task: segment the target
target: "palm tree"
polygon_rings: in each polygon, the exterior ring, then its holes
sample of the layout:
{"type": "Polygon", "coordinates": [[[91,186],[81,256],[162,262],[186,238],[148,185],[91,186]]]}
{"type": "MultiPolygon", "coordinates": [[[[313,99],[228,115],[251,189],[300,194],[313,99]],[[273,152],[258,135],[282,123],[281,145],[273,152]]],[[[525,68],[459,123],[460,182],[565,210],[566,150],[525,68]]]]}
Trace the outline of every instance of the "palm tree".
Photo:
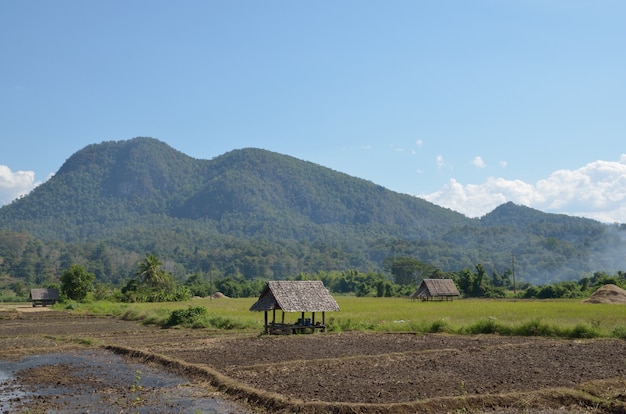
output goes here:
{"type": "Polygon", "coordinates": [[[148,286],[153,287],[157,287],[162,285],[166,283],[168,278],[166,274],[159,267],[163,264],[156,255],[150,254],[144,261],[139,263],[138,268],[136,275],[148,286]]]}

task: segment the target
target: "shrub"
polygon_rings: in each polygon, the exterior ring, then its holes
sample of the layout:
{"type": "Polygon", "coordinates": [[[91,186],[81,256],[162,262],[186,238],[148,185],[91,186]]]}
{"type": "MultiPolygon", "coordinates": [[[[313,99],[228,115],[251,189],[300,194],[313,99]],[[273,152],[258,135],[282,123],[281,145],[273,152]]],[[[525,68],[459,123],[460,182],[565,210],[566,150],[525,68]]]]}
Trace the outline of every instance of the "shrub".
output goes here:
{"type": "Polygon", "coordinates": [[[449,324],[444,320],[438,320],[434,322],[433,322],[430,327],[429,326],[428,332],[433,333],[440,333],[449,332],[450,330],[449,324]]]}
{"type": "Polygon", "coordinates": [[[547,324],[543,323],[540,320],[536,319],[525,323],[513,329],[513,334],[519,336],[559,336],[558,330],[551,326],[547,324]]]}
{"type": "Polygon", "coordinates": [[[626,326],[621,326],[617,327],[613,330],[611,335],[614,337],[622,339],[626,339],[626,326]]]}
{"type": "Polygon", "coordinates": [[[600,333],[595,328],[585,325],[579,324],[570,329],[572,330],[567,333],[567,337],[572,338],[596,338],[600,336],[600,333]]]}
{"type": "Polygon", "coordinates": [[[497,322],[495,318],[491,317],[487,319],[479,321],[476,323],[464,329],[468,334],[494,334],[511,335],[511,329],[504,325],[497,322]]]}
{"type": "Polygon", "coordinates": [[[252,327],[257,325],[250,322],[246,322],[235,318],[231,318],[222,316],[216,316],[208,319],[208,326],[211,326],[215,328],[228,330],[235,329],[243,329],[252,327]]]}
{"type": "Polygon", "coordinates": [[[185,309],[179,309],[172,311],[168,320],[166,324],[168,326],[173,326],[180,325],[188,327],[192,327],[195,325],[199,324],[200,320],[206,316],[208,312],[206,308],[202,306],[190,306],[185,309]]]}

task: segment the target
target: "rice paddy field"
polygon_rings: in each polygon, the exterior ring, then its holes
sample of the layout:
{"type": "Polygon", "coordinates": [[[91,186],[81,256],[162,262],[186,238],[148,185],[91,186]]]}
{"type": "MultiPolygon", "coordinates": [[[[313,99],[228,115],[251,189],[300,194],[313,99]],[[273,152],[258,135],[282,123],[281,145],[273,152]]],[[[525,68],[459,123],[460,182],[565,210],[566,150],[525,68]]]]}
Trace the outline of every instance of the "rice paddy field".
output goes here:
{"type": "MultiPolygon", "coordinates": [[[[463,299],[451,301],[413,301],[407,298],[377,298],[346,296],[335,296],[341,312],[326,313],[326,322],[329,331],[334,331],[427,332],[435,333],[440,332],[460,334],[495,333],[506,335],[537,336],[559,336],[570,337],[578,332],[582,337],[626,337],[626,305],[584,303],[580,299],[538,300],[509,300],[463,299]]],[[[255,302],[256,298],[224,298],[216,299],[202,298],[186,302],[127,304],[95,303],[79,307],[76,311],[111,314],[131,320],[140,320],[147,324],[162,324],[172,310],[195,306],[204,306],[213,322],[200,327],[210,327],[248,331],[262,331],[263,313],[252,312],[248,309],[255,302]]],[[[295,322],[301,315],[286,313],[286,322],[295,322]]]]}
{"type": "MultiPolygon", "coordinates": [[[[75,411],[161,413],[166,403],[169,412],[262,413],[454,413],[463,412],[513,414],[530,413],[626,413],[626,304],[587,304],[578,300],[549,300],[545,301],[464,299],[446,302],[424,302],[398,298],[335,297],[341,312],[326,313],[327,333],[291,335],[262,335],[264,314],[248,310],[257,299],[194,299],[186,302],[129,304],[99,302],[88,304],[58,304],[53,308],[33,308],[25,304],[0,306],[0,361],[15,367],[0,383],[2,412],[70,412],[75,411]],[[193,326],[167,324],[173,314],[181,310],[207,309],[197,314],[193,326]],[[114,364],[120,365],[115,377],[107,376],[114,364]],[[163,382],[171,374],[178,375],[176,382],[163,382]],[[36,369],[30,366],[34,358],[40,362],[36,369]],[[94,358],[91,365],[83,363],[85,358],[94,358]]],[[[285,322],[294,322],[301,314],[287,313],[285,322]]]]}

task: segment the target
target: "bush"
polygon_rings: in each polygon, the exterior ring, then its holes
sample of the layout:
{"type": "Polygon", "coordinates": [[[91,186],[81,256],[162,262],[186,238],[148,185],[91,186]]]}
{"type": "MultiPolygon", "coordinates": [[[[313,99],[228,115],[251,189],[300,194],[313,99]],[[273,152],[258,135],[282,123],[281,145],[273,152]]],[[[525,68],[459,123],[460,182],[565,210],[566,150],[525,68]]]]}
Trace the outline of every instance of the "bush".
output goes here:
{"type": "Polygon", "coordinates": [[[586,325],[578,324],[567,333],[567,337],[572,338],[596,338],[600,336],[600,333],[594,328],[586,325]]]}
{"type": "Polygon", "coordinates": [[[433,322],[428,330],[429,333],[439,333],[450,332],[450,328],[448,323],[444,320],[439,320],[434,322],[433,322]]]}
{"type": "Polygon", "coordinates": [[[198,325],[201,321],[201,319],[205,318],[208,313],[207,309],[202,306],[190,306],[185,309],[179,309],[172,311],[168,320],[166,324],[168,326],[173,326],[180,325],[188,327],[193,327],[198,325]]]}
{"type": "Polygon", "coordinates": [[[511,329],[504,325],[497,322],[496,318],[490,317],[489,319],[483,320],[469,326],[464,330],[469,334],[494,334],[511,335],[511,329]]]}
{"type": "Polygon", "coordinates": [[[244,329],[256,326],[256,324],[254,323],[242,321],[236,318],[230,318],[222,316],[217,316],[208,318],[208,325],[203,327],[211,326],[218,329],[232,330],[233,329],[244,329]]]}
{"type": "Polygon", "coordinates": [[[552,336],[559,336],[559,332],[553,327],[544,323],[537,319],[525,323],[513,329],[513,334],[519,336],[543,336],[547,337],[552,336]]]}
{"type": "Polygon", "coordinates": [[[622,326],[618,327],[613,330],[611,335],[614,337],[622,339],[626,339],[626,326],[622,326]]]}

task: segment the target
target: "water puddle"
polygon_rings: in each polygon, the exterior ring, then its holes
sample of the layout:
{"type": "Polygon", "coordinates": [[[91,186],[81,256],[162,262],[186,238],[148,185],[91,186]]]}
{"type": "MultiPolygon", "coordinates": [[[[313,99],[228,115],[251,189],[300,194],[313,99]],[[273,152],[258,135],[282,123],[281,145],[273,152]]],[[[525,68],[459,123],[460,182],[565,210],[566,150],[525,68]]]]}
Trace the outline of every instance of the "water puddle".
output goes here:
{"type": "Polygon", "coordinates": [[[153,366],[131,362],[118,355],[102,350],[86,350],[77,352],[29,356],[17,361],[0,361],[0,413],[33,411],[51,413],[64,413],[87,412],[111,413],[130,412],[144,414],[172,412],[226,414],[251,412],[233,403],[210,395],[208,391],[192,385],[183,377],[172,374],[153,366]]]}
{"type": "Polygon", "coordinates": [[[10,387],[11,372],[8,371],[2,368],[3,364],[0,360],[0,412],[3,413],[11,412],[11,401],[15,401],[20,399],[24,397],[26,394],[15,387],[10,387]]]}

